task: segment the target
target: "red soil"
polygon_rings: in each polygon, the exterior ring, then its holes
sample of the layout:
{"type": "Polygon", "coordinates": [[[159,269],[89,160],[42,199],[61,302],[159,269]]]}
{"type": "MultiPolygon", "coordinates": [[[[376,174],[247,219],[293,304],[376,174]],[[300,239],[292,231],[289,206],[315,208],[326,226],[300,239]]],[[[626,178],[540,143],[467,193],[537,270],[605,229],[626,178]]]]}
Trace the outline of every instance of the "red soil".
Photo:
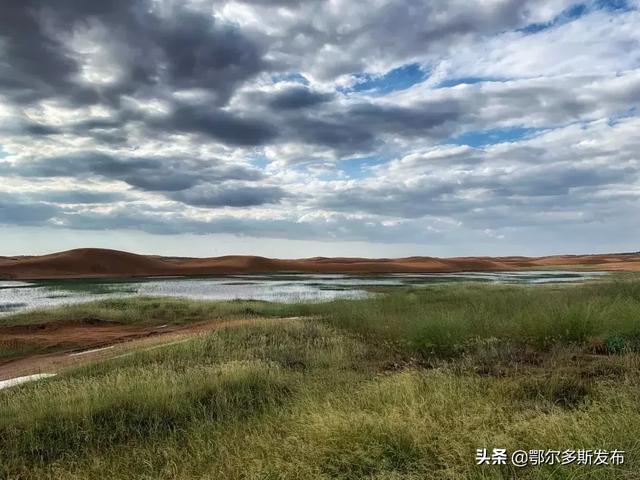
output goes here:
{"type": "Polygon", "coordinates": [[[0,381],[26,375],[44,372],[54,373],[64,369],[114,357],[136,350],[187,339],[210,330],[253,321],[248,319],[206,321],[180,326],[171,325],[166,327],[138,325],[130,325],[93,319],[87,319],[80,321],[56,321],[42,324],[9,326],[0,327],[0,345],[24,345],[33,347],[44,353],[28,354],[13,358],[0,359],[0,381]]]}
{"type": "Polygon", "coordinates": [[[461,257],[453,258],[413,257],[393,259],[341,258],[327,258],[321,257],[291,260],[273,259],[254,256],[228,256],[208,258],[188,258],[148,256],[103,249],[79,249],[49,255],[26,257],[0,257],[0,279],[41,279],[170,276],[281,272],[330,273],[415,273],[477,271],[502,271],[526,269],[536,267],[561,267],[584,266],[594,270],[627,270],[640,271],[640,254],[567,255],[543,257],[461,257]]]}
{"type": "MultiPolygon", "coordinates": [[[[0,326],[0,345],[29,345],[37,348],[41,351],[73,351],[77,349],[96,348],[127,340],[151,335],[162,330],[138,325],[124,325],[120,323],[103,321],[103,320],[88,318],[80,321],[57,321],[39,324],[0,326]]],[[[4,360],[0,360],[1,365],[4,360]]]]}

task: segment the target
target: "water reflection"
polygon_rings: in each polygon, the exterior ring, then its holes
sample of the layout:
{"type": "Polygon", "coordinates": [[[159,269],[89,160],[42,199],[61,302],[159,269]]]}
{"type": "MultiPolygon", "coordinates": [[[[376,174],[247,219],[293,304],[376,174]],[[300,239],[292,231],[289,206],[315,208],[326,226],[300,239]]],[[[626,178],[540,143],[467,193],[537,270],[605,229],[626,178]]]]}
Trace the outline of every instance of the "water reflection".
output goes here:
{"type": "Polygon", "coordinates": [[[553,282],[573,282],[596,278],[607,273],[600,272],[539,271],[523,272],[482,272],[443,274],[410,274],[362,275],[316,274],[233,275],[199,278],[161,278],[128,280],[82,280],[26,282],[10,281],[0,281],[0,315],[35,308],[45,308],[66,304],[87,302],[99,299],[135,296],[169,296],[208,300],[250,299],[281,302],[324,301],[339,298],[360,298],[370,295],[369,289],[377,287],[398,287],[453,282],[482,282],[535,284],[553,282]]]}

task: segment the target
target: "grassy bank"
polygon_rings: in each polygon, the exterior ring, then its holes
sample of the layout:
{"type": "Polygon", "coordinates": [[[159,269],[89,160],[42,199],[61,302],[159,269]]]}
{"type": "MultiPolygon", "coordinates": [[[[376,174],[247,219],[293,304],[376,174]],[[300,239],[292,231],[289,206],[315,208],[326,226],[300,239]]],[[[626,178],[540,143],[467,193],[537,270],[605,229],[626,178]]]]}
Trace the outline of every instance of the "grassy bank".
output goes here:
{"type": "Polygon", "coordinates": [[[582,285],[509,286],[501,285],[444,285],[398,292],[362,301],[340,301],[316,306],[320,315],[334,325],[382,340],[394,342],[398,346],[427,358],[453,357],[473,351],[489,342],[499,343],[502,348],[530,349],[539,352],[547,352],[555,346],[584,346],[588,344],[596,350],[618,351],[635,350],[640,346],[640,280],[616,280],[582,285]]]}
{"type": "Polygon", "coordinates": [[[282,304],[257,301],[232,301],[212,302],[165,298],[138,298],[114,299],[0,317],[0,326],[38,324],[59,321],[97,320],[127,324],[184,324],[209,320],[246,319],[301,316],[319,318],[337,327],[382,341],[394,343],[394,347],[428,358],[453,357],[475,349],[478,343],[483,344],[487,340],[498,340],[502,346],[548,351],[555,345],[591,345],[594,350],[621,351],[640,349],[640,329],[637,322],[640,305],[640,281],[635,277],[622,277],[616,280],[577,285],[551,285],[531,286],[464,284],[450,284],[411,289],[390,289],[371,298],[360,300],[338,300],[330,302],[282,304]]]}
{"type": "Polygon", "coordinates": [[[304,309],[303,305],[296,306],[255,301],[201,301],[177,298],[157,297],[135,297],[131,298],[111,299],[79,304],[72,304],[48,309],[36,310],[0,317],[0,326],[40,324],[59,321],[99,320],[109,322],[150,325],[171,324],[178,325],[208,320],[223,319],[255,318],[261,316],[281,316],[293,311],[304,309]]]}
{"type": "Polygon", "coordinates": [[[203,303],[180,301],[145,299],[71,307],[63,310],[6,317],[4,323],[54,321],[69,313],[154,322],[161,314],[177,323],[230,316],[256,319],[255,323],[221,329],[186,342],[85,367],[46,381],[0,391],[0,478],[107,478],[352,479],[635,478],[640,462],[640,357],[637,340],[640,336],[640,283],[634,280],[573,286],[543,286],[539,287],[446,285],[414,290],[401,290],[367,300],[305,305],[276,305],[258,302],[203,303]],[[475,466],[475,448],[626,450],[626,463],[618,466],[541,466],[519,469],[509,466],[475,466]],[[278,317],[307,316],[293,321],[278,317]],[[138,320],[131,312],[145,312],[138,320]]]}

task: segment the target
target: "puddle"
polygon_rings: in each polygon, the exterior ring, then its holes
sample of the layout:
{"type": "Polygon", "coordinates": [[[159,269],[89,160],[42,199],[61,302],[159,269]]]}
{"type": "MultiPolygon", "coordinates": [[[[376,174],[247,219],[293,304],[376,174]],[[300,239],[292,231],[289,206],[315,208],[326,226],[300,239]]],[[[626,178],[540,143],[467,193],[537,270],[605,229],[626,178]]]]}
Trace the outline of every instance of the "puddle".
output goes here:
{"type": "Polygon", "coordinates": [[[70,356],[79,356],[83,355],[97,352],[114,348],[113,344],[112,346],[110,346],[99,348],[73,353],[70,354],[70,356]]]}
{"type": "Polygon", "coordinates": [[[18,385],[29,382],[47,378],[53,377],[57,374],[48,374],[38,374],[26,376],[17,377],[9,380],[0,381],[0,390],[18,385]]]}

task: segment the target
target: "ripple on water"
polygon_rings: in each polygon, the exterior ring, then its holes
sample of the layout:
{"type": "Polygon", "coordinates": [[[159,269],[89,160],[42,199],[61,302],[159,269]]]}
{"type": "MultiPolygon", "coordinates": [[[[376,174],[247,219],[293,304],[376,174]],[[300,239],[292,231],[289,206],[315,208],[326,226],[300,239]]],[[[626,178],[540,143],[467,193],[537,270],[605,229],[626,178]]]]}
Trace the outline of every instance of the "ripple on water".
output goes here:
{"type": "Polygon", "coordinates": [[[327,301],[342,298],[363,298],[371,294],[367,290],[373,287],[401,287],[445,283],[470,282],[518,284],[536,284],[554,282],[574,282],[597,278],[606,272],[542,271],[520,272],[467,272],[453,273],[365,275],[313,274],[234,275],[196,278],[150,278],[133,280],[86,280],[35,282],[0,281],[0,315],[32,309],[55,307],[60,305],[81,303],[102,299],[122,298],[134,296],[148,296],[175,297],[205,300],[255,300],[293,303],[298,302],[327,301]]]}

